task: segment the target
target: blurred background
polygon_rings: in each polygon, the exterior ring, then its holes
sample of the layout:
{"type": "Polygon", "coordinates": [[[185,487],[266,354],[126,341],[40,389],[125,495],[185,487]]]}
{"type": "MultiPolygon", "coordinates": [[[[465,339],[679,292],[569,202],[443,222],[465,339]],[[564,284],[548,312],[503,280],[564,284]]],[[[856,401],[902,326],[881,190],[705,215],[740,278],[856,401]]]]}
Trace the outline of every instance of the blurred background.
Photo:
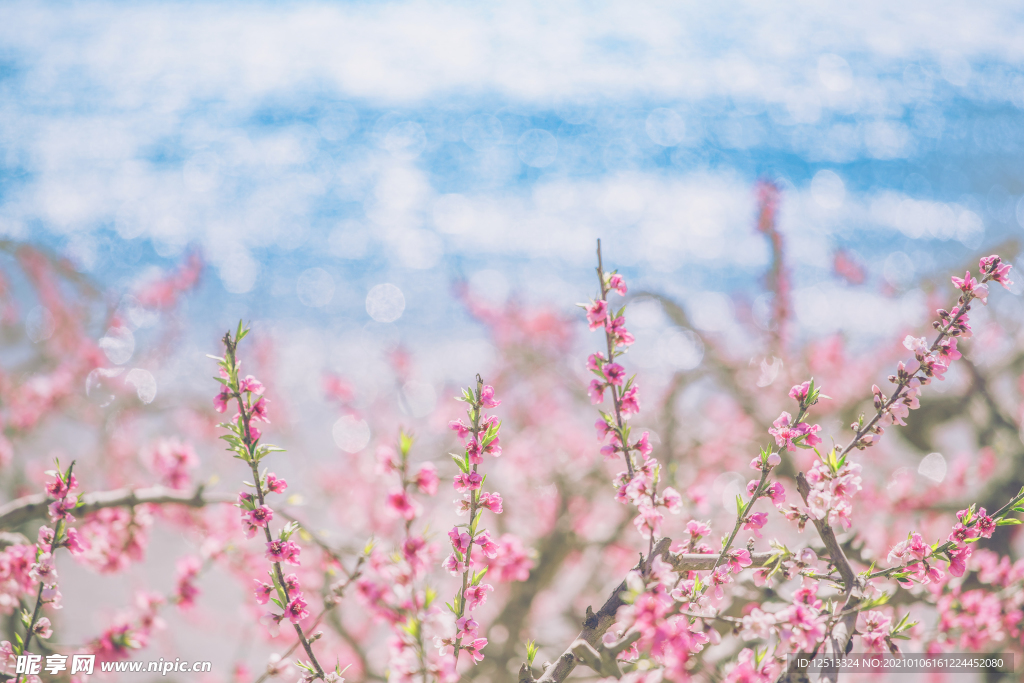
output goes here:
{"type": "MultiPolygon", "coordinates": [[[[953,303],[947,277],[995,250],[1016,264],[1024,216],[1024,19],[1019,3],[744,4],[725,10],[698,3],[492,3],[9,3],[0,26],[0,234],[4,311],[5,434],[14,445],[0,472],[7,499],[34,490],[52,456],[78,457],[101,474],[80,476],[94,491],[135,481],[152,468],[154,438],[170,435],[197,443],[196,481],[237,481],[215,442],[211,361],[223,332],[243,317],[254,325],[253,363],[273,387],[275,440],[302,454],[279,467],[314,504],[351,494],[338,465],[370,473],[375,444],[395,441],[399,423],[419,433],[423,459],[445,458],[447,420],[458,416],[450,395],[479,371],[525,405],[518,419],[534,452],[566,449],[571,455],[525,487],[523,504],[550,497],[550,524],[516,529],[536,549],[571,512],[580,458],[597,458],[585,395],[585,358],[601,341],[586,334],[574,305],[596,295],[595,241],[601,237],[606,267],[625,273],[634,299],[629,321],[639,341],[626,359],[650,388],[649,421],[665,460],[693,458],[713,439],[691,416],[727,421],[742,413],[751,427],[704,460],[718,472],[681,474],[680,489],[713,491],[697,508],[710,517],[740,484],[721,472],[743,468],[793,382],[812,371],[849,385],[825,390],[838,400],[824,432],[838,435],[901,356],[900,335],[926,333],[932,308],[953,303]],[[529,386],[577,401],[568,420],[584,436],[552,446],[555,418],[531,413],[529,386]]],[[[927,487],[977,469],[968,463],[984,447],[989,470],[1019,482],[1020,283],[977,313],[991,359],[951,373],[931,416],[919,418],[878,477],[879,495],[925,507],[927,487]]],[[[129,596],[128,584],[86,572],[68,577],[68,643],[87,640],[129,596]]],[[[583,540],[560,557],[533,552],[544,571],[524,604],[502,617],[505,647],[479,674],[500,681],[519,665],[518,637],[534,596],[550,588],[563,563],[598,557],[583,540]]],[[[156,525],[154,554],[134,575],[135,584],[173,583],[172,558],[201,544],[176,527],[156,525]]],[[[190,649],[212,659],[262,666],[266,652],[195,635],[178,623],[168,653],[190,649]]],[[[244,593],[216,571],[207,577],[210,615],[234,624],[244,593]]],[[[370,497],[356,522],[338,513],[324,533],[359,547],[375,524],[370,497]]],[[[564,612],[538,607],[554,655],[586,602],[564,612]]],[[[626,548],[613,571],[561,585],[560,591],[600,590],[636,557],[626,548]]],[[[614,546],[622,531],[599,527],[578,533],[614,546]]],[[[609,496],[605,473],[589,473],[594,495],[609,496]]]]}

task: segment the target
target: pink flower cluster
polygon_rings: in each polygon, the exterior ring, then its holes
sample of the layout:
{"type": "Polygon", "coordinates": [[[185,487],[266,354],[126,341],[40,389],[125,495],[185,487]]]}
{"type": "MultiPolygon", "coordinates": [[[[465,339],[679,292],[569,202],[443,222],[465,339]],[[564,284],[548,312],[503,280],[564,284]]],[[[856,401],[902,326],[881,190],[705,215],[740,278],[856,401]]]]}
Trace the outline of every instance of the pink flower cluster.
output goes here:
{"type": "MultiPolygon", "coordinates": [[[[236,377],[241,363],[236,361],[235,370],[232,374],[224,367],[220,368],[220,375],[223,380],[221,390],[213,399],[214,407],[218,413],[226,413],[229,404],[233,399],[244,396],[247,406],[247,411],[249,419],[248,432],[249,439],[253,442],[258,441],[262,435],[261,430],[253,423],[259,421],[270,424],[267,406],[270,401],[264,397],[265,386],[252,375],[237,379],[237,387],[232,386],[231,381],[232,375],[236,377]]],[[[236,413],[233,418],[233,422],[237,422],[242,414],[236,413]]]]}
{"type": "MultiPolygon", "coordinates": [[[[269,525],[274,517],[273,509],[259,501],[258,497],[246,491],[239,491],[236,505],[240,510],[242,525],[247,538],[253,538],[260,529],[269,529],[269,525]]],[[[270,493],[283,493],[287,488],[286,480],[279,478],[273,473],[268,473],[260,483],[260,487],[265,496],[270,493]]]]}
{"type": "Polygon", "coordinates": [[[414,491],[429,496],[435,495],[438,487],[436,467],[430,462],[423,463],[415,472],[411,471],[409,460],[412,438],[403,432],[400,436],[398,450],[383,445],[377,449],[378,472],[398,475],[398,484],[386,497],[388,508],[395,516],[404,520],[405,535],[398,552],[387,554],[374,549],[368,557],[373,576],[364,576],[356,584],[359,595],[376,616],[386,621],[393,628],[389,644],[389,676],[399,683],[414,683],[424,672],[442,682],[454,683],[454,660],[433,655],[425,649],[423,631],[437,626],[439,611],[427,595],[432,592],[422,584],[427,571],[436,562],[437,546],[428,542],[425,533],[413,531],[413,522],[421,516],[423,507],[413,498],[414,491]]]}
{"type": "Polygon", "coordinates": [[[190,471],[195,469],[199,464],[199,459],[193,448],[177,439],[162,439],[153,447],[151,457],[152,466],[165,485],[175,489],[182,489],[187,488],[190,482],[190,471]]]}
{"type": "Polygon", "coordinates": [[[773,427],[767,431],[774,437],[779,448],[789,451],[794,451],[798,446],[812,447],[821,443],[821,439],[817,435],[821,428],[817,425],[813,425],[803,422],[794,423],[793,417],[787,412],[782,412],[779,417],[773,423],[773,427]]]}
{"type": "Polygon", "coordinates": [[[855,463],[847,462],[845,458],[837,460],[833,450],[827,458],[816,460],[805,476],[810,487],[805,505],[790,504],[784,512],[787,519],[797,521],[801,532],[808,520],[826,520],[829,525],[839,524],[846,529],[851,528],[852,500],[856,493],[862,489],[861,466],[855,463]]]}
{"type": "Polygon", "coordinates": [[[636,506],[639,514],[634,519],[634,525],[643,538],[650,539],[652,535],[659,537],[664,516],[660,509],[663,507],[673,514],[682,512],[682,496],[672,487],[665,487],[659,494],[656,489],[659,473],[659,465],[657,459],[649,456],[651,449],[647,443],[648,433],[644,433],[633,449],[640,451],[644,461],[634,469],[631,477],[628,471],[619,473],[613,483],[617,489],[616,500],[624,504],[628,503],[636,506]]]}
{"type": "Polygon", "coordinates": [[[180,608],[187,609],[193,606],[196,598],[200,592],[195,583],[202,567],[202,561],[196,556],[187,556],[179,559],[176,564],[177,580],[176,579],[175,601],[180,608]]]}
{"type": "Polygon", "coordinates": [[[914,532],[907,539],[896,544],[888,555],[887,560],[890,565],[896,567],[905,567],[906,571],[897,578],[903,582],[915,581],[919,583],[926,584],[943,579],[944,573],[928,561],[944,553],[949,563],[950,575],[957,577],[963,576],[972,553],[972,543],[981,538],[991,538],[999,522],[989,516],[984,508],[976,509],[972,506],[957,513],[957,522],[942,549],[935,550],[925,542],[921,534],[914,532]]]}
{"type": "Polygon", "coordinates": [[[678,614],[678,604],[693,594],[693,580],[682,579],[661,557],[656,557],[651,566],[649,577],[645,579],[642,572],[635,570],[627,576],[626,583],[633,595],[632,603],[619,608],[616,621],[622,626],[620,634],[635,629],[639,634],[639,638],[633,647],[624,653],[626,661],[638,661],[640,651],[649,652],[653,660],[662,666],[665,680],[689,680],[688,670],[694,654],[699,653],[713,638],[716,643],[720,636],[713,630],[705,631],[698,622],[692,623],[687,616],[678,614]]]}

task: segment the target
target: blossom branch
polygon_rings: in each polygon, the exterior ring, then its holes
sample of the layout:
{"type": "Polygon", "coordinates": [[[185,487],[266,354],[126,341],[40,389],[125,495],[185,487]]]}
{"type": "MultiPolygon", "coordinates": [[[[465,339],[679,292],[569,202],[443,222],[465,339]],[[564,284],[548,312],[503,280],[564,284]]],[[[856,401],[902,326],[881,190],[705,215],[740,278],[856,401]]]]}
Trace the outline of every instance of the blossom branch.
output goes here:
{"type": "Polygon", "coordinates": [[[483,408],[496,408],[501,402],[494,398],[494,388],[484,384],[481,377],[477,374],[475,390],[467,387],[459,399],[469,405],[467,414],[470,424],[465,426],[460,420],[451,422],[450,426],[466,444],[462,455],[451,454],[460,471],[454,478],[454,486],[464,497],[457,501],[457,514],[468,514],[468,522],[454,526],[449,532],[452,552],[442,565],[453,575],[462,577],[461,588],[448,608],[456,618],[456,633],[454,638],[437,639],[438,648],[444,655],[449,647],[453,647],[455,665],[462,650],[466,650],[475,663],[483,659],[482,649],[488,642],[486,638],[477,637],[478,624],[468,613],[485,602],[488,591],[493,591],[493,586],[481,582],[488,568],[473,572],[473,547],[478,544],[482,553],[492,558],[497,555],[497,547],[487,531],[479,528],[479,522],[484,508],[499,515],[503,510],[501,494],[484,492],[482,488],[486,478],[477,471],[485,453],[498,458],[501,454],[499,431],[501,424],[496,416],[483,414],[483,408]]]}
{"type": "Polygon", "coordinates": [[[919,365],[915,371],[907,372],[903,362],[899,363],[897,374],[888,378],[897,387],[891,397],[885,398],[878,386],[872,387],[875,398],[876,414],[865,424],[863,416],[852,426],[855,431],[854,439],[839,453],[843,457],[854,448],[862,449],[876,443],[884,430],[878,424],[884,417],[901,426],[910,409],[918,408],[919,387],[928,384],[933,376],[942,379],[950,361],[962,358],[957,346],[957,338],[970,338],[972,334],[967,315],[975,299],[987,304],[988,282],[998,282],[1007,288],[1014,283],[1009,279],[1010,264],[1005,264],[998,255],[981,258],[979,265],[981,277],[980,281],[972,277],[969,270],[963,279],[952,276],[952,282],[961,292],[957,305],[949,311],[942,309],[936,311],[940,319],[932,323],[938,334],[929,347],[925,338],[906,337],[903,344],[915,352],[919,365]]]}
{"type": "MultiPolygon", "coordinates": [[[[77,508],[77,497],[71,493],[78,485],[73,473],[75,461],[63,472],[57,462],[58,470],[50,472],[54,479],[46,484],[47,494],[55,499],[49,506],[50,517],[56,523],[53,529],[46,526],[40,528],[34,563],[28,575],[38,582],[34,606],[30,616],[27,611],[22,611],[20,620],[25,629],[24,638],[15,631],[15,641],[11,650],[12,655],[20,656],[28,652],[33,637],[37,636],[40,640],[49,638],[52,634],[49,618],[39,616],[43,605],[50,604],[59,609],[61,596],[56,584],[57,572],[54,563],[54,553],[60,547],[66,547],[74,553],[81,552],[77,531],[67,525],[76,518],[70,513],[77,508]]],[[[14,680],[18,683],[22,680],[22,674],[18,673],[14,680]]]]}
{"type": "Polygon", "coordinates": [[[253,422],[258,421],[269,422],[263,385],[251,375],[244,378],[239,377],[240,363],[237,358],[237,346],[250,331],[240,323],[234,337],[228,332],[223,339],[226,354],[224,358],[215,358],[220,366],[222,390],[213,401],[219,412],[224,412],[229,402],[235,401],[238,411],[233,422],[221,423],[230,433],[222,436],[236,456],[248,464],[253,478],[249,485],[255,489],[256,497],[246,492],[239,493],[239,502],[247,535],[251,538],[261,527],[267,544],[266,555],[272,566],[271,576],[274,586],[263,584],[257,588],[257,598],[264,602],[271,598],[285,613],[272,616],[277,621],[289,618],[309,660],[309,664],[299,664],[309,672],[305,679],[325,679],[326,675],[312,651],[311,642],[299,622],[309,615],[295,575],[284,576],[281,566],[282,561],[298,565],[299,548],[288,539],[297,528],[296,524],[290,524],[280,530],[278,539],[274,539],[270,529],[273,512],[266,504],[266,494],[271,491],[282,493],[288,485],[272,474],[262,476],[258,468],[260,461],[269,454],[283,449],[259,443],[262,434],[253,422]],[[274,592],[278,597],[270,597],[274,592]]]}

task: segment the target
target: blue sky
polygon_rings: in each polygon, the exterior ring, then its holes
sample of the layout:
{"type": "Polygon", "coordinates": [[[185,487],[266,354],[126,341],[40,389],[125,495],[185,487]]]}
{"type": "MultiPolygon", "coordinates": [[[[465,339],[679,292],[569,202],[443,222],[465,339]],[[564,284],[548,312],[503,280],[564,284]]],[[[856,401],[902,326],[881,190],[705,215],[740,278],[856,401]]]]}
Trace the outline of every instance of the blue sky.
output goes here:
{"type": "MultiPolygon", "coordinates": [[[[200,248],[212,266],[200,296],[211,321],[237,314],[268,320],[346,320],[376,329],[366,313],[366,295],[378,283],[396,284],[407,301],[401,324],[426,329],[463,320],[449,294],[453,278],[467,278],[482,295],[500,299],[509,292],[567,307],[589,293],[594,239],[640,284],[695,301],[707,290],[754,295],[769,251],[752,229],[754,180],[768,176],[786,189],[780,221],[796,269],[797,301],[821,295],[877,307],[873,294],[850,293],[829,274],[835,248],[853,249],[873,278],[909,289],[912,271],[927,273],[1016,235],[1024,224],[1024,14],[1017,3],[738,4],[728,11],[703,3],[285,3],[6,3],[0,43],[0,234],[53,246],[116,290],[126,288],[153,264],[169,264],[190,247],[200,248]]],[[[856,322],[807,315],[812,332],[848,328],[856,322]]]]}

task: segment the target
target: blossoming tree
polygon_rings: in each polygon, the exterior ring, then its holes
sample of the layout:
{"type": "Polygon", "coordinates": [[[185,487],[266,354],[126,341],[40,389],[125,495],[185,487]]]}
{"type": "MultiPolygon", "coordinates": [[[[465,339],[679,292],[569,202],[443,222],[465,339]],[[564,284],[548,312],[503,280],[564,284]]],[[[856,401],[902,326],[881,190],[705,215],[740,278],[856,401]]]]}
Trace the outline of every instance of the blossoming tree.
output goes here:
{"type": "MultiPolygon", "coordinates": [[[[238,324],[208,361],[206,388],[157,399],[148,366],[173,354],[176,304],[201,277],[198,257],[110,305],[80,305],[101,298],[99,289],[38,248],[22,247],[9,258],[27,282],[19,293],[6,284],[4,317],[24,361],[5,366],[0,381],[0,471],[7,502],[0,505],[0,677],[20,682],[50,675],[86,679],[59,665],[61,656],[92,654],[101,663],[166,652],[162,637],[175,615],[223,608],[203,586],[216,578],[240,585],[254,628],[241,636],[250,653],[217,662],[216,680],[264,680],[561,681],[572,675],[633,681],[802,681],[809,675],[788,653],[1020,651],[1024,632],[1024,561],[1016,560],[1015,533],[1024,504],[1019,318],[986,309],[992,285],[1012,286],[1010,264],[994,254],[932,292],[933,337],[910,327],[867,354],[853,355],[842,337],[801,337],[792,318],[784,242],[774,223],[778,192],[762,184],[757,228],[772,240],[771,313],[758,327],[750,315],[743,345],[725,334],[694,331],[686,306],[654,292],[632,292],[623,274],[606,268],[599,244],[595,293],[577,322],[556,311],[484,304],[462,289],[463,303],[488,334],[498,354],[487,376],[477,378],[453,400],[418,418],[403,408],[417,365],[402,347],[385,357],[396,391],[362,394],[355,378],[325,372],[318,404],[374,436],[299,465],[268,440],[287,445],[289,453],[321,450],[290,424],[288,392],[276,389],[273,335],[238,324]],[[175,580],[162,586],[155,576],[91,634],[67,639],[60,580],[68,571],[120,576],[167,552],[149,540],[163,528],[190,539],[174,560],[175,580]],[[626,325],[636,307],[703,350],[701,362],[657,369],[630,351],[644,345],[644,329],[626,325]],[[53,671],[26,670],[29,653],[53,662],[53,671]],[[14,306],[21,298],[38,302],[22,324],[14,306]],[[139,358],[134,351],[148,331],[154,344],[139,358]]],[[[231,637],[212,629],[209,636],[230,652],[231,637]]],[[[841,672],[826,667],[819,678],[835,682],[841,672]]],[[[840,278],[858,266],[844,255],[840,278]]]]}

